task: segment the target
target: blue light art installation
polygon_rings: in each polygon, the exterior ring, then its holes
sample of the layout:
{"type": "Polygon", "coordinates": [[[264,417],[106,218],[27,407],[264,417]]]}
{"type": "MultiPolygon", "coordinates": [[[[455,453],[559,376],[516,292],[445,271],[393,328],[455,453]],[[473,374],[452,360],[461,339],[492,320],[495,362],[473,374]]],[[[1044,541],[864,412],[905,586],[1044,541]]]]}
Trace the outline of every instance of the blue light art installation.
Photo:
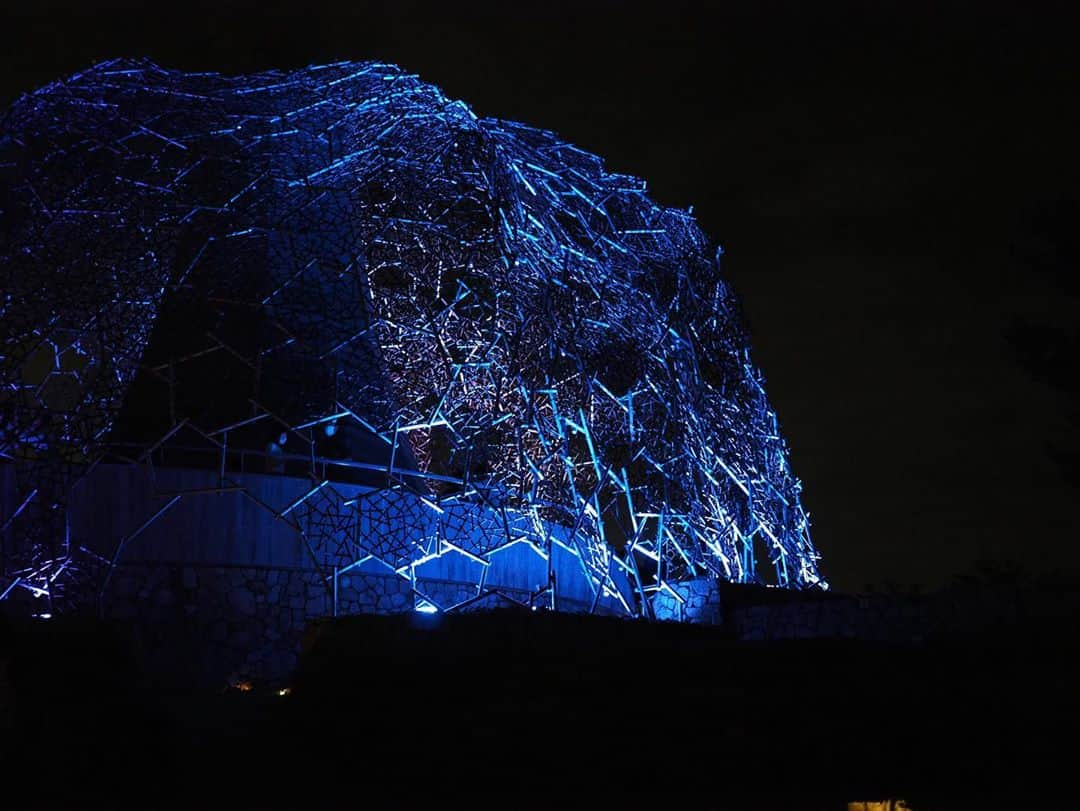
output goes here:
{"type": "Polygon", "coordinates": [[[249,471],[309,482],[289,505],[263,506],[296,536],[335,602],[341,577],[374,565],[408,582],[414,598],[401,610],[454,611],[505,591],[511,575],[495,575],[500,553],[523,548],[541,567],[526,585],[530,605],[651,616],[659,594],[681,602],[680,582],[708,578],[825,588],[785,445],[751,356],[736,297],[720,275],[717,252],[687,212],[653,204],[639,179],[605,172],[600,159],[543,130],[477,116],[416,77],[384,63],[345,63],[240,77],[172,72],[145,61],[108,61],[21,98],[3,115],[0,139],[0,323],[0,452],[10,485],[3,495],[3,597],[20,594],[54,612],[100,602],[129,541],[183,501],[236,491],[259,503],[249,471]],[[71,493],[99,465],[214,470],[214,487],[168,491],[122,539],[72,528],[71,493]],[[455,590],[424,585],[423,572],[435,564],[455,590]]]}

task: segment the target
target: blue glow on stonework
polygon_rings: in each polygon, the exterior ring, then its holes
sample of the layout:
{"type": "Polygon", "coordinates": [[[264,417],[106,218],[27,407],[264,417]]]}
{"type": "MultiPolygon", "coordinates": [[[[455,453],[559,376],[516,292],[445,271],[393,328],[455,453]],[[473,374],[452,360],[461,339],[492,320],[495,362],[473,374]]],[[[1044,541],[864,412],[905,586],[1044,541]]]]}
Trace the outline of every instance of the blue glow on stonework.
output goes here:
{"type": "Polygon", "coordinates": [[[144,506],[145,522],[119,541],[92,537],[71,523],[71,493],[96,464],[162,464],[165,457],[214,471],[219,492],[244,492],[291,531],[337,606],[341,594],[337,574],[362,564],[381,567],[410,595],[395,610],[439,611],[421,592],[449,610],[507,598],[506,584],[525,583],[522,605],[644,617],[681,582],[708,578],[792,588],[824,587],[800,491],[732,292],[721,274],[720,255],[688,211],[661,207],[647,197],[643,180],[607,172],[601,160],[544,130],[474,115],[468,107],[393,66],[365,61],[238,77],[172,72],[142,60],[103,63],[23,97],[7,112],[0,136],[5,232],[0,249],[0,325],[10,348],[0,355],[0,396],[9,407],[0,423],[0,464],[11,466],[14,510],[0,518],[4,548],[0,595],[48,594],[52,611],[99,604],[127,550],[166,513],[157,502],[144,506]],[[271,510],[237,478],[251,470],[304,483],[294,501],[271,510]],[[416,581],[421,566],[437,592],[416,581]]]}

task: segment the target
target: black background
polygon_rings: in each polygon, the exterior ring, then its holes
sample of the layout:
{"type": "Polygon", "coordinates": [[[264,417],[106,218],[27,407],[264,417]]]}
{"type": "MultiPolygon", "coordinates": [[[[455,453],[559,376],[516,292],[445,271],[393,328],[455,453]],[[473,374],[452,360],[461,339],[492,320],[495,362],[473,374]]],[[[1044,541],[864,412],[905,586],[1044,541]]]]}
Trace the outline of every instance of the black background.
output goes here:
{"type": "Polygon", "coordinates": [[[0,103],[107,57],[147,56],[171,68],[243,72],[348,59],[392,61],[469,103],[479,115],[514,119],[555,131],[606,158],[609,169],[646,178],[658,202],[694,209],[704,229],[727,249],[726,272],[745,302],[755,350],[792,451],[827,577],[841,590],[892,583],[933,587],[986,561],[1017,564],[1032,573],[1075,573],[1080,567],[1076,494],[1046,451],[1049,444],[1075,440],[1066,399],[1023,369],[1005,335],[1017,317],[1041,324],[1074,325],[1078,310],[1061,274],[1045,274],[1031,257],[1054,247],[1037,223],[1048,211],[1070,232],[1067,203],[1077,198],[1077,13],[1066,6],[738,2],[713,9],[694,3],[508,2],[498,3],[265,3],[227,6],[30,3],[4,11],[0,103]]]}

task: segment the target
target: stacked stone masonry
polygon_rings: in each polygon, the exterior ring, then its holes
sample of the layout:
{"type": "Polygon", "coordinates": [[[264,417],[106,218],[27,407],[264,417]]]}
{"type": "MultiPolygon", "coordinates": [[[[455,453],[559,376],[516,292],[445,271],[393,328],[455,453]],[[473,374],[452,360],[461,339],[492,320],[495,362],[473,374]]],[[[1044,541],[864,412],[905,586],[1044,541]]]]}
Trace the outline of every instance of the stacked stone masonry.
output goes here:
{"type": "MultiPolygon", "coordinates": [[[[295,664],[307,622],[335,614],[332,592],[314,570],[255,567],[199,567],[153,563],[129,563],[117,566],[102,605],[105,617],[134,623],[147,668],[156,677],[189,684],[220,685],[224,682],[286,683],[295,664]]],[[[1080,594],[1070,589],[1029,589],[984,586],[952,589],[925,596],[840,596],[765,604],[721,606],[722,596],[715,582],[703,578],[676,584],[680,599],[664,592],[652,604],[656,619],[717,625],[731,637],[745,641],[776,641],[825,638],[909,644],[940,636],[1012,631],[1039,623],[1041,618],[1080,616],[1080,594]]],[[[353,573],[339,577],[336,614],[392,614],[414,611],[418,599],[409,580],[391,573],[353,573]]],[[[469,596],[467,584],[418,581],[418,591],[435,598],[457,603],[469,596]]],[[[489,596],[470,607],[480,610],[524,604],[529,595],[508,592],[489,596]]],[[[565,610],[585,610],[585,606],[560,606],[565,610]]]]}

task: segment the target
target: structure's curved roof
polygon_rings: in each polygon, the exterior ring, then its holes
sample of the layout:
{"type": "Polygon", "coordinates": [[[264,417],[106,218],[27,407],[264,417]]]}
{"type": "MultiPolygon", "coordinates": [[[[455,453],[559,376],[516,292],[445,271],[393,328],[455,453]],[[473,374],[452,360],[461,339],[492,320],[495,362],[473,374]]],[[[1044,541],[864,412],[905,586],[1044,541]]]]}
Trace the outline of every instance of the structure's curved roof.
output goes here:
{"type": "MultiPolygon", "coordinates": [[[[144,61],[108,61],[22,98],[3,116],[0,140],[0,333],[0,452],[16,461],[20,488],[5,537],[6,569],[27,573],[64,555],[54,509],[85,466],[108,454],[138,459],[161,442],[263,451],[280,431],[306,458],[352,460],[335,468],[384,498],[387,491],[408,493],[442,522],[461,504],[481,504],[498,520],[458,539],[462,554],[479,556],[524,538],[541,550],[555,541],[576,552],[595,589],[603,590],[614,566],[647,590],[707,572],[738,582],[763,578],[790,587],[822,585],[796,478],[748,346],[735,297],[720,275],[715,250],[687,212],[653,204],[639,179],[605,172],[601,160],[540,129],[477,116],[416,77],[384,63],[347,63],[238,77],[173,72],[144,61]]],[[[389,551],[361,537],[359,550],[396,568],[431,552],[431,546],[404,540],[389,551]]]]}

